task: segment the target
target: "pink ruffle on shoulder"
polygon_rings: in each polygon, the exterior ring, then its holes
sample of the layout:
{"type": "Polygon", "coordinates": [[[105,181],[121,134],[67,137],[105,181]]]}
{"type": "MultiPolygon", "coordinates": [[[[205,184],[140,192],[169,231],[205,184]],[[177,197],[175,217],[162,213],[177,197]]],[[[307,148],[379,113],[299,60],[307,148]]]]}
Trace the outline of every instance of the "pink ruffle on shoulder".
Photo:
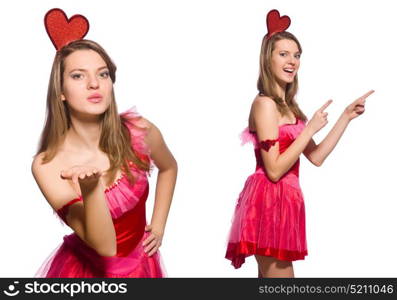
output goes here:
{"type": "MultiPolygon", "coordinates": [[[[279,132],[278,140],[280,144],[280,153],[282,153],[297,136],[306,125],[306,121],[303,121],[297,118],[295,124],[283,124],[278,126],[279,132]]],[[[257,136],[256,132],[251,132],[248,127],[241,132],[240,137],[241,141],[241,145],[245,145],[247,143],[252,143],[255,149],[260,148],[260,143],[257,136]]]]}
{"type": "Polygon", "coordinates": [[[137,111],[135,106],[131,108],[120,114],[123,120],[125,125],[127,126],[130,131],[131,135],[131,145],[134,150],[139,153],[146,156],[150,160],[151,166],[153,162],[150,157],[150,150],[145,142],[145,138],[147,134],[149,127],[149,122],[140,115],[137,111]]]}
{"type": "Polygon", "coordinates": [[[241,141],[241,145],[245,145],[247,143],[251,143],[255,146],[253,147],[256,148],[258,147],[258,143],[255,135],[251,133],[248,127],[244,129],[242,133],[241,131],[240,137],[241,141]]]}

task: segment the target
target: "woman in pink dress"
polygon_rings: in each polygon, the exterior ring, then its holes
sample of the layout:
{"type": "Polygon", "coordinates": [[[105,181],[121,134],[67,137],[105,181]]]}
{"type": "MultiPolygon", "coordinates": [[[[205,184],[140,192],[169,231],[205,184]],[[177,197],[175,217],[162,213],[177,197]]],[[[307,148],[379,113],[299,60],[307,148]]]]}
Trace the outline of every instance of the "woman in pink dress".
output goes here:
{"type": "Polygon", "coordinates": [[[226,258],[231,260],[234,267],[239,269],[249,255],[254,255],[258,264],[258,277],[294,277],[292,261],[304,259],[307,254],[304,199],[299,183],[299,157],[302,152],[314,166],[321,166],[324,161],[334,148],[351,120],[364,113],[365,100],[374,91],[370,91],[347,106],[332,129],[319,145],[311,138],[328,123],[326,109],[332,101],[328,101],[318,109],[309,121],[300,109],[295,99],[298,88],[298,73],[302,51],[301,45],[295,36],[285,31],[291,22],[287,16],[280,17],[278,11],[274,10],[267,15],[268,34],[263,39],[260,57],[260,72],[257,86],[259,93],[252,103],[247,129],[241,134],[243,142],[251,141],[254,145],[256,160],[256,171],[247,179],[237,202],[227,247],[226,258]]]}
{"type": "Polygon", "coordinates": [[[177,164],[167,147],[158,128],[132,109],[118,115],[113,86],[116,74],[116,67],[104,49],[95,42],[81,39],[68,44],[57,51],[53,64],[47,95],[47,116],[38,151],[32,164],[32,172],[37,183],[47,201],[60,217],[74,232],[64,237],[64,241],[47,260],[35,275],[39,277],[161,277],[165,275],[161,264],[158,250],[161,244],[176,180],[177,164]],[[149,224],[146,223],[145,204],[149,189],[147,177],[153,162],[158,168],[158,174],[153,215],[149,224]]]}

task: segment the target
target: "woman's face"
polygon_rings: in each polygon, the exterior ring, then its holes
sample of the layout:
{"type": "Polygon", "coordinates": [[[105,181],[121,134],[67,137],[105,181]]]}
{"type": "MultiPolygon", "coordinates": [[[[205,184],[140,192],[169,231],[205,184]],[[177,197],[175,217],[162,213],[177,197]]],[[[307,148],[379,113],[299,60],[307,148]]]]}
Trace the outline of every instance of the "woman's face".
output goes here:
{"type": "Polygon", "coordinates": [[[65,58],[65,67],[63,77],[63,92],[61,98],[63,101],[67,101],[68,105],[72,112],[87,115],[99,115],[104,113],[110,105],[113,85],[106,63],[98,53],[92,50],[77,50],[65,58]]]}
{"type": "Polygon", "coordinates": [[[292,83],[298,71],[300,64],[300,54],[299,49],[297,45],[293,40],[287,39],[283,39],[276,42],[275,43],[271,58],[271,70],[275,77],[277,82],[282,86],[284,86],[288,83],[292,83]]]}

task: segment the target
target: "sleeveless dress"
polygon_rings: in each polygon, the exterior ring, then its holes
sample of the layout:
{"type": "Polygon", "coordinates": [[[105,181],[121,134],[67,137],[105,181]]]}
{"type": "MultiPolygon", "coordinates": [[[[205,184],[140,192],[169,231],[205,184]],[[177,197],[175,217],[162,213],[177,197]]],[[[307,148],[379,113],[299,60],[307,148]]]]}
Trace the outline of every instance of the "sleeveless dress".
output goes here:
{"type": "MultiPolygon", "coordinates": [[[[228,240],[226,258],[230,260],[235,268],[240,268],[247,256],[254,255],[270,256],[280,260],[291,261],[304,259],[307,254],[307,248],[305,228],[305,211],[303,195],[299,183],[299,158],[295,163],[277,182],[271,181],[267,175],[261,156],[261,150],[257,135],[246,128],[241,135],[243,143],[250,142],[254,144],[256,160],[256,171],[246,181],[243,189],[240,194],[236,205],[228,240]]],[[[305,123],[297,118],[295,124],[286,124],[279,126],[279,150],[282,154],[304,129],[305,123]]]]}
{"type": "MultiPolygon", "coordinates": [[[[150,257],[143,251],[142,243],[149,233],[145,232],[146,221],[145,210],[145,203],[147,199],[149,190],[147,173],[130,164],[131,171],[136,181],[131,185],[124,173],[112,186],[105,189],[107,204],[111,214],[117,238],[117,255],[110,257],[101,256],[74,233],[64,236],[63,242],[47,259],[34,276],[50,278],[65,277],[101,278],[114,277],[143,277],[147,278],[164,277],[166,272],[162,268],[159,251],[150,257]]],[[[125,124],[130,131],[131,145],[138,157],[151,163],[149,151],[144,141],[146,131],[145,124],[137,112],[133,108],[121,114],[126,119],[125,124]]],[[[63,222],[67,224],[66,218],[67,211],[70,205],[78,201],[83,201],[81,196],[70,201],[56,212],[63,222]]]]}

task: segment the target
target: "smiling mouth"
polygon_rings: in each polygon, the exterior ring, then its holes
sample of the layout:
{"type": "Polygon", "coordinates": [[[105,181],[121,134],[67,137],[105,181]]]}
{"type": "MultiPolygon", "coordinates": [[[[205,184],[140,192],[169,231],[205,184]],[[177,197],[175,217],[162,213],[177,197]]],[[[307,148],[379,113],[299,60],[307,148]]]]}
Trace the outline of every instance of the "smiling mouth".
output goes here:
{"type": "Polygon", "coordinates": [[[290,68],[285,68],[282,70],[289,74],[293,74],[295,70],[296,69],[290,68]]]}

